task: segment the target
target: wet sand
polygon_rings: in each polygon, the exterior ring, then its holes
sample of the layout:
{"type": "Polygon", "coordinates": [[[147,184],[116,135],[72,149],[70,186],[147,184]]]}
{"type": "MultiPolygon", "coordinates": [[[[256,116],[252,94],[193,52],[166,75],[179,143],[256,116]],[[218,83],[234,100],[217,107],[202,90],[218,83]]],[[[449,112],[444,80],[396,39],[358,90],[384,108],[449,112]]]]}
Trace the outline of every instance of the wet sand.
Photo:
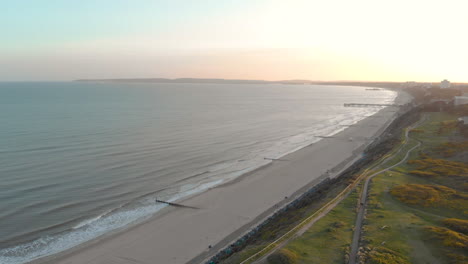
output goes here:
{"type": "MultiPolygon", "coordinates": [[[[131,263],[166,264],[199,263],[219,249],[229,244],[266,218],[277,209],[289,202],[325,177],[334,177],[360,157],[365,146],[384,130],[396,114],[397,107],[387,107],[376,114],[374,118],[367,118],[337,134],[330,138],[325,138],[316,143],[285,156],[255,171],[242,176],[235,180],[178,202],[195,208],[174,207],[165,209],[147,221],[125,230],[111,234],[59,254],[32,262],[34,263],[87,264],[126,264],[131,263]],[[209,249],[209,244],[214,247],[209,249]]],[[[401,92],[395,103],[400,104],[408,102],[409,97],[401,92]]]]}

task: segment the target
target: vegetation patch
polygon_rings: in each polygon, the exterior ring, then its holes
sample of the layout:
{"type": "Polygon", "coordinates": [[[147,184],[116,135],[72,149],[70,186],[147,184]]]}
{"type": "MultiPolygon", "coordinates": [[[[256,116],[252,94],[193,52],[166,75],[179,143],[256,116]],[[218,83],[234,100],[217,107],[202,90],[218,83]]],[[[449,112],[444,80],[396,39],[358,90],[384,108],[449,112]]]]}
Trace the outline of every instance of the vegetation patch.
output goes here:
{"type": "Polygon", "coordinates": [[[422,155],[422,159],[408,161],[408,163],[414,169],[408,172],[413,175],[430,179],[431,181],[450,186],[450,187],[464,191],[468,191],[468,184],[467,180],[468,176],[468,164],[460,162],[452,161],[443,159],[431,158],[426,155],[422,155]]]}
{"type": "Polygon", "coordinates": [[[418,129],[414,128],[416,129],[412,129],[408,132],[413,133],[424,133],[424,129],[418,129]]]}
{"type": "Polygon", "coordinates": [[[281,249],[277,252],[271,255],[267,258],[268,263],[271,264],[294,264],[298,263],[298,257],[296,253],[290,250],[286,249],[282,248],[284,249],[281,249]]]}
{"type": "Polygon", "coordinates": [[[468,151],[468,141],[464,140],[466,141],[456,142],[446,142],[435,148],[435,151],[440,155],[447,158],[452,157],[461,152],[468,151]]]}
{"type": "Polygon", "coordinates": [[[457,128],[458,122],[455,120],[444,120],[446,121],[441,121],[440,124],[439,128],[437,133],[440,135],[446,134],[450,132],[451,132],[457,128]]]}
{"type": "Polygon", "coordinates": [[[359,192],[355,190],[332,210],[301,235],[288,243],[285,248],[297,253],[298,255],[298,263],[302,264],[311,263],[333,263],[340,264],[348,258],[349,250],[349,246],[351,242],[354,223],[356,216],[356,202],[359,192]]]}
{"type": "Polygon", "coordinates": [[[440,185],[409,184],[404,185],[399,185],[392,188],[391,193],[392,195],[402,202],[409,205],[436,208],[449,208],[453,210],[462,210],[462,214],[467,214],[468,212],[463,211],[468,209],[468,195],[447,187],[440,185]]]}
{"type": "Polygon", "coordinates": [[[444,246],[455,248],[468,248],[468,236],[458,232],[442,227],[429,226],[425,228],[427,230],[433,234],[435,238],[436,238],[442,242],[444,246]]]}
{"type": "Polygon", "coordinates": [[[417,175],[422,171],[428,173],[435,175],[444,176],[459,176],[468,177],[468,165],[461,162],[451,161],[443,159],[436,159],[427,157],[422,159],[416,160],[412,160],[408,161],[408,165],[409,164],[418,166],[415,171],[410,171],[410,173],[417,175]]]}
{"type": "Polygon", "coordinates": [[[374,264],[410,264],[410,263],[407,258],[403,255],[397,252],[387,248],[383,247],[377,247],[369,251],[367,255],[367,259],[365,263],[374,264]]]}
{"type": "Polygon", "coordinates": [[[435,239],[436,244],[442,244],[438,246],[444,251],[446,257],[450,258],[450,263],[459,264],[464,264],[468,263],[468,236],[462,233],[443,227],[428,226],[424,229],[430,234],[430,239],[435,239]]]}
{"type": "Polygon", "coordinates": [[[468,235],[468,221],[466,220],[459,219],[453,218],[447,218],[442,221],[443,225],[455,231],[468,235]]]}

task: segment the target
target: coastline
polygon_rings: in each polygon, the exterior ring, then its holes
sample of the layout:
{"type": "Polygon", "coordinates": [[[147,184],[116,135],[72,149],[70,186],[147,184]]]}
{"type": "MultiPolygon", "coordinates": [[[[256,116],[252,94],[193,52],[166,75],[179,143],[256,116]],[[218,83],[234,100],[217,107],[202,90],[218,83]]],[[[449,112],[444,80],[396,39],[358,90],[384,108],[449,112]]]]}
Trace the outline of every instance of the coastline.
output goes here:
{"type": "MultiPolygon", "coordinates": [[[[36,260],[29,263],[128,263],[132,261],[136,263],[175,263],[186,263],[203,252],[213,254],[217,253],[214,249],[228,244],[270,215],[277,209],[292,201],[305,190],[318,183],[325,177],[333,177],[360,158],[360,152],[371,142],[374,135],[382,133],[395,117],[395,113],[390,106],[377,112],[382,118],[366,118],[338,133],[331,139],[326,138],[282,157],[281,161],[275,161],[245,174],[227,183],[219,185],[204,192],[184,198],[182,203],[201,209],[165,208],[153,217],[139,224],[124,230],[117,231],[58,254],[36,260]],[[216,245],[212,250],[208,250],[208,245],[216,245]],[[327,171],[331,172],[328,176],[327,171]]],[[[395,103],[405,103],[409,98],[403,93],[398,93],[395,103]]]]}

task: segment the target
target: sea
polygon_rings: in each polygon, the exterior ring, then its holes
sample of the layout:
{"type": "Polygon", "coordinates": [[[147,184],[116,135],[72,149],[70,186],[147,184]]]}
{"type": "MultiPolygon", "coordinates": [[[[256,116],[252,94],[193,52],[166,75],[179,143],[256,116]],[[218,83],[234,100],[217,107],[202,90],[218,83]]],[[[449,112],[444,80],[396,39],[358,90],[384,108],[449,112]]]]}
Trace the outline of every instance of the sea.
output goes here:
{"type": "Polygon", "coordinates": [[[147,220],[166,205],[155,203],[155,199],[173,201],[208,189],[231,180],[283,156],[320,140],[320,136],[330,136],[361,120],[378,112],[383,107],[344,107],[343,103],[393,103],[397,93],[389,90],[367,90],[363,87],[319,85],[255,84],[124,83],[60,82],[0,82],[0,264],[18,264],[63,251],[108,233],[126,228],[147,220]]]}

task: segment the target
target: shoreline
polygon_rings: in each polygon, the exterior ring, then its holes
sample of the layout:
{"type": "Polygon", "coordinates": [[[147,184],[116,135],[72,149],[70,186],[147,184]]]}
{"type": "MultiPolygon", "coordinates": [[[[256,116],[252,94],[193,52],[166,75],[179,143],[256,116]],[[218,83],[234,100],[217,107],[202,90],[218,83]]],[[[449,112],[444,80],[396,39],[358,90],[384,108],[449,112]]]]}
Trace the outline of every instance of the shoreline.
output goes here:
{"type": "MultiPolygon", "coordinates": [[[[391,107],[387,107],[336,134],[331,139],[326,138],[284,156],[285,161],[274,161],[246,173],[233,180],[211,188],[203,192],[191,195],[179,200],[185,204],[202,208],[198,210],[166,207],[152,217],[130,227],[119,229],[103,236],[57,254],[37,259],[28,263],[127,263],[131,260],[137,263],[152,263],[156,260],[160,263],[186,263],[204,252],[217,253],[214,249],[208,251],[208,245],[220,246],[238,238],[250,228],[259,224],[276,210],[289,203],[305,191],[328,177],[333,178],[361,157],[359,153],[372,142],[375,134],[381,134],[396,116],[391,107]],[[314,157],[321,152],[327,153],[328,157],[314,157]],[[292,174],[292,181],[282,176],[292,174]],[[370,118],[375,115],[386,115],[382,118],[370,118]],[[191,229],[189,225],[201,228],[197,230],[191,229]],[[311,156],[317,161],[309,163],[311,156]],[[239,203],[248,208],[239,208],[239,203]],[[257,192],[266,193],[258,197],[257,192]],[[315,170],[309,175],[311,168],[315,170]],[[333,173],[324,175],[328,171],[333,173]],[[235,202],[230,200],[240,200],[235,202]]],[[[410,100],[406,94],[399,92],[394,102],[410,100]]]]}

